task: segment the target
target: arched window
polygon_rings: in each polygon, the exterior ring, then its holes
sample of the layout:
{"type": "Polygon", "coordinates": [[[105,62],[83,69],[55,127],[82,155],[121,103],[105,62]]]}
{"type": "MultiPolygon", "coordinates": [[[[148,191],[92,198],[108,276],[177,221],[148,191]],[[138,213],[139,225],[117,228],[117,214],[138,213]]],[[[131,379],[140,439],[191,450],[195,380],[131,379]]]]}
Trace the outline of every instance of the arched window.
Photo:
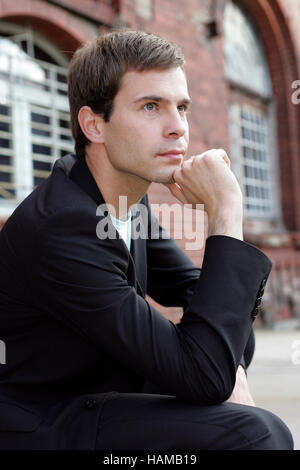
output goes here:
{"type": "Polygon", "coordinates": [[[237,2],[229,0],[226,5],[224,20],[224,42],[226,75],[230,86],[230,106],[229,113],[232,167],[241,185],[244,196],[246,218],[260,220],[261,225],[268,223],[270,227],[279,224],[281,219],[278,174],[276,131],[273,93],[269,70],[260,38],[250,18],[240,7],[237,2]]]}
{"type": "Polygon", "coordinates": [[[56,159],[67,153],[72,152],[74,148],[69,127],[69,108],[67,96],[66,71],[67,59],[51,44],[43,38],[29,30],[23,30],[15,25],[0,22],[0,215],[6,216],[40,183],[48,176],[56,159]]]}

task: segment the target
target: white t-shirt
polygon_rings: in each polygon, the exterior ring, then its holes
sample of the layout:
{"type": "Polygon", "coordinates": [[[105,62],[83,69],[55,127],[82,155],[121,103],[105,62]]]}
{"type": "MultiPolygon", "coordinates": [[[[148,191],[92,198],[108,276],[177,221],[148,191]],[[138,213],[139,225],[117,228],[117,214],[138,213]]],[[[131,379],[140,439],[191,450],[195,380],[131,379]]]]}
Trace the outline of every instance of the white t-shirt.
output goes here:
{"type": "Polygon", "coordinates": [[[129,211],[127,215],[127,216],[126,220],[123,220],[117,219],[111,215],[110,216],[113,224],[118,232],[125,242],[129,251],[130,251],[131,237],[131,211],[129,211]]]}

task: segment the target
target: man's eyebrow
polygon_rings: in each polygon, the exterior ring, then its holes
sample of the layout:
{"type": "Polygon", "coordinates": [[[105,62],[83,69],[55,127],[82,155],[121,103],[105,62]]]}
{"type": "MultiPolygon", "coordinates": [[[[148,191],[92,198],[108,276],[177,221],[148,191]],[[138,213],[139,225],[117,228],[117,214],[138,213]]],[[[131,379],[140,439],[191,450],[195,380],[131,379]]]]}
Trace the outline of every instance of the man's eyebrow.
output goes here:
{"type": "MultiPolygon", "coordinates": [[[[134,102],[135,103],[143,101],[152,101],[161,102],[169,104],[170,102],[170,100],[162,97],[161,96],[151,95],[146,95],[136,99],[134,102]]],[[[180,100],[179,99],[178,103],[183,104],[190,105],[192,101],[191,100],[190,98],[184,98],[180,100]]]]}

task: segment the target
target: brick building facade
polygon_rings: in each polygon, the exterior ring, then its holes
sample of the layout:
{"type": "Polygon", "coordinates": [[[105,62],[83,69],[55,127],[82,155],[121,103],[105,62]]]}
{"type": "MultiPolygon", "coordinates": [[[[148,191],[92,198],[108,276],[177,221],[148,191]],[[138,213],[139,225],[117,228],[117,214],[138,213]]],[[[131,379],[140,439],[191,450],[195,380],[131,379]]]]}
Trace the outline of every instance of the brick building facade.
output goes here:
{"type": "MultiPolygon", "coordinates": [[[[0,216],[3,224],[16,204],[48,174],[55,159],[69,151],[73,147],[67,125],[67,103],[64,73],[70,57],[79,44],[107,31],[126,26],[132,29],[141,29],[161,35],[180,44],[185,55],[189,90],[193,103],[190,119],[190,155],[198,154],[210,148],[225,148],[231,156],[233,168],[244,192],[245,208],[245,240],[254,243],[266,252],[273,261],[273,268],[264,300],[262,317],[268,324],[283,318],[300,317],[300,67],[300,0],[189,0],[182,2],[175,0],[20,0],[16,2],[1,0],[0,5],[0,100],[0,136],[2,149],[0,153],[0,216]],[[13,66],[26,60],[26,67],[13,66]]],[[[150,191],[151,203],[172,203],[176,201],[162,185],[153,184],[150,191]]],[[[181,314],[180,309],[168,309],[157,307],[172,320],[177,321],[181,314]]],[[[186,251],[200,267],[204,248],[186,251]]],[[[184,249],[191,234],[184,232],[186,238],[175,240],[184,249]]],[[[192,211],[187,216],[192,223],[192,211]]]]}

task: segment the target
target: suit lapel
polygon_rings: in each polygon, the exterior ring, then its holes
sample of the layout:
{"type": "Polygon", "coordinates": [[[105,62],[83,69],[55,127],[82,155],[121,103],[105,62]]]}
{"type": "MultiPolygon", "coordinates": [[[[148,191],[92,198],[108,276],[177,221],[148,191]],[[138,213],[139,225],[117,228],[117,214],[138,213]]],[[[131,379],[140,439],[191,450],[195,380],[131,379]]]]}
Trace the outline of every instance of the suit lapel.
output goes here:
{"type": "Polygon", "coordinates": [[[134,261],[135,268],[137,281],[137,290],[141,292],[138,293],[144,297],[145,297],[147,289],[147,267],[146,244],[146,240],[139,238],[135,240],[131,238],[131,248],[130,252],[134,261]]]}
{"type": "MultiPolygon", "coordinates": [[[[78,158],[73,155],[67,155],[56,161],[55,167],[61,167],[73,182],[74,182],[96,202],[97,206],[105,203],[104,199],[86,163],[85,158],[78,158]]],[[[128,269],[127,272],[128,282],[135,287],[138,293],[143,297],[145,297],[147,289],[147,269],[146,246],[146,240],[141,238],[131,239],[131,244],[128,269]]],[[[133,232],[136,218],[138,214],[134,209],[133,211],[131,223],[133,232]]],[[[145,202],[145,198],[143,198],[140,203],[144,203],[147,206],[145,202]]],[[[124,249],[128,249],[124,241],[124,249]]]]}

